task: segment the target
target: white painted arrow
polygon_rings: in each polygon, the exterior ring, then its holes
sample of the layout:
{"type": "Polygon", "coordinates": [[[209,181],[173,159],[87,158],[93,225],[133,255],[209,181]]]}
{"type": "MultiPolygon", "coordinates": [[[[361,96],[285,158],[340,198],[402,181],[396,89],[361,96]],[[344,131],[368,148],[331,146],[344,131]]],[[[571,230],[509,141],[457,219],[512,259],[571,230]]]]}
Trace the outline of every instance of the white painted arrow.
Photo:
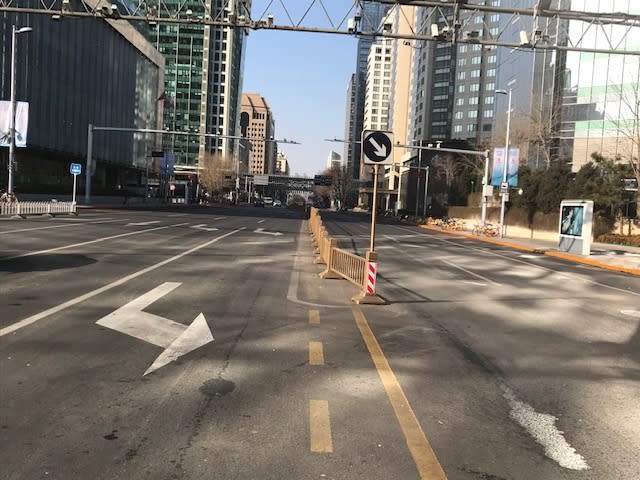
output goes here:
{"type": "Polygon", "coordinates": [[[254,233],[266,234],[276,236],[282,235],[282,233],[280,232],[268,232],[263,230],[265,229],[261,228],[257,228],[259,229],[254,230],[254,233]]]}
{"type": "Polygon", "coordinates": [[[377,143],[375,139],[371,137],[372,138],[369,138],[370,143],[374,146],[376,156],[386,158],[387,156],[387,150],[385,145],[381,145],[377,143]]]}
{"type": "Polygon", "coordinates": [[[165,348],[162,353],[147,370],[144,376],[190,352],[214,340],[204,316],[201,312],[189,326],[185,325],[160,316],[143,311],[143,309],[181,285],[181,283],[173,282],[166,282],[95,322],[100,325],[134,337],[152,344],[165,348]]]}
{"type": "Polygon", "coordinates": [[[196,225],[190,227],[192,228],[207,231],[215,231],[219,230],[218,228],[214,227],[209,227],[205,224],[200,224],[196,225]]]}
{"type": "Polygon", "coordinates": [[[148,221],[146,222],[128,223],[127,226],[144,226],[153,224],[160,223],[160,221],[148,221]]]}

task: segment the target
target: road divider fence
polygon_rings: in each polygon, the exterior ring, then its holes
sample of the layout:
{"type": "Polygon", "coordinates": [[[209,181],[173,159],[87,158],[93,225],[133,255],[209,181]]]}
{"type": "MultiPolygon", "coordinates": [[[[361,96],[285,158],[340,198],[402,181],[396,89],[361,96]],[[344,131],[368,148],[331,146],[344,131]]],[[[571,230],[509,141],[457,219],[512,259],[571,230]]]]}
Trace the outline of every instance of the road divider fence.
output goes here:
{"type": "Polygon", "coordinates": [[[313,262],[317,264],[326,265],[325,270],[319,274],[322,279],[346,279],[361,289],[360,293],[352,298],[355,303],[374,304],[385,304],[386,302],[375,293],[377,253],[369,252],[363,257],[345,250],[338,248],[336,239],[330,238],[328,231],[323,225],[319,210],[315,207],[311,209],[308,221],[314,245],[314,254],[318,255],[313,262]]]}
{"type": "Polygon", "coordinates": [[[75,202],[14,202],[8,203],[0,203],[0,216],[16,216],[25,217],[29,215],[45,215],[68,214],[76,214],[77,212],[75,202]]]}

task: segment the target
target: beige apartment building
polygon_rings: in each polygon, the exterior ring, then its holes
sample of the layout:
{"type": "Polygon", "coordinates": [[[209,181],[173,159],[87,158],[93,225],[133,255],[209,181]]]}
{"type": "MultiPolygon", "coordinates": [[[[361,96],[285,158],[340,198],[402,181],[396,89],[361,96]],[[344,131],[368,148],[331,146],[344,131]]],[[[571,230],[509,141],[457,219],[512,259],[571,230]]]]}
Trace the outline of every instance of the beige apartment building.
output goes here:
{"type": "Polygon", "coordinates": [[[249,173],[256,174],[273,174],[275,170],[277,150],[274,140],[275,128],[275,121],[272,113],[265,99],[258,93],[243,93],[242,97],[240,121],[242,136],[247,138],[251,144],[250,165],[249,173]]]}
{"type": "MultiPolygon", "coordinates": [[[[364,108],[364,130],[387,130],[392,132],[395,144],[410,145],[409,130],[410,120],[414,48],[413,41],[385,38],[372,44],[368,59],[364,108]]],[[[401,162],[411,156],[411,151],[405,148],[395,147],[392,152],[393,166],[385,169],[384,181],[380,185],[385,196],[385,208],[391,208],[399,191],[401,162]]],[[[415,30],[417,11],[416,7],[396,5],[387,12],[383,21],[394,34],[409,34],[415,30]]],[[[371,179],[371,166],[362,164],[360,170],[360,179],[365,182],[371,179]]],[[[361,190],[360,203],[367,204],[369,191],[365,188],[361,190]]]]}

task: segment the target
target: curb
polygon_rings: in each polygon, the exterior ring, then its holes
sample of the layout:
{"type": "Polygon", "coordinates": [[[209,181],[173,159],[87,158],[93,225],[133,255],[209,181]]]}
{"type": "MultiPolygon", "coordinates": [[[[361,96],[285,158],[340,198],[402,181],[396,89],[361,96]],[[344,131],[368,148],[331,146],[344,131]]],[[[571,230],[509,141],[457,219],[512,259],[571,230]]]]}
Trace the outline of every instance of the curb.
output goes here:
{"type": "Polygon", "coordinates": [[[486,237],[482,237],[471,234],[467,232],[455,230],[448,230],[424,225],[420,225],[421,228],[448,233],[472,239],[477,241],[494,244],[521,251],[540,254],[576,263],[583,264],[611,271],[626,273],[636,276],[640,276],[640,269],[614,265],[589,258],[581,257],[563,252],[541,248],[537,248],[529,247],[518,244],[486,237]]]}

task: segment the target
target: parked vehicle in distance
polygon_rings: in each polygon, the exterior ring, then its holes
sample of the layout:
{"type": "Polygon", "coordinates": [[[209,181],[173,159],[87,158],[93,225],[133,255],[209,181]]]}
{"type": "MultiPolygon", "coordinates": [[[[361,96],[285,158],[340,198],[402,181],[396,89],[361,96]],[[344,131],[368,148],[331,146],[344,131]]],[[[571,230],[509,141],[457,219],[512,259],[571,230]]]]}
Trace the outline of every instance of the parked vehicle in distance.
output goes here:
{"type": "Polygon", "coordinates": [[[273,206],[276,207],[282,207],[282,202],[279,200],[274,200],[273,202],[273,206]]]}
{"type": "Polygon", "coordinates": [[[265,205],[269,206],[273,205],[273,198],[269,196],[265,196],[263,197],[264,203],[265,205]]]}
{"type": "Polygon", "coordinates": [[[265,203],[263,199],[261,198],[255,198],[254,201],[253,206],[256,207],[265,207],[265,203]]]}

